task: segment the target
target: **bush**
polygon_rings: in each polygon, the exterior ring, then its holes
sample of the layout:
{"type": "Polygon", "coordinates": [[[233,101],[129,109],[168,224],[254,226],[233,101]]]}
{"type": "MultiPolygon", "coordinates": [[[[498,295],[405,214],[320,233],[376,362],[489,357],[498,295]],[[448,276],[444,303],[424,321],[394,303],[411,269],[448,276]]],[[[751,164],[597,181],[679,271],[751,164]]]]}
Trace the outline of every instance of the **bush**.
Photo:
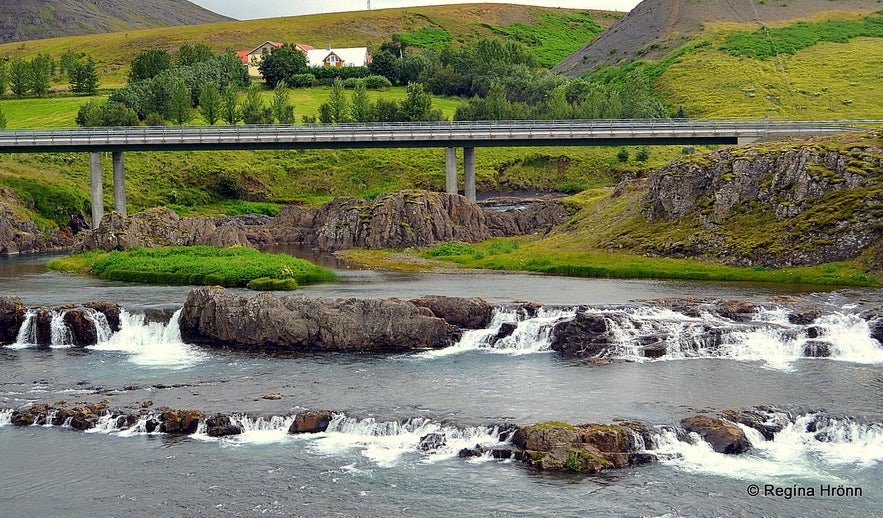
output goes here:
{"type": "Polygon", "coordinates": [[[391,87],[392,83],[386,77],[378,75],[372,75],[364,78],[364,82],[367,89],[379,89],[391,87]]]}
{"type": "Polygon", "coordinates": [[[294,74],[290,76],[286,79],[286,85],[292,88],[311,87],[316,81],[316,76],[310,73],[306,73],[304,74],[294,74]]]}
{"type": "Polygon", "coordinates": [[[246,286],[249,289],[257,291],[289,291],[297,289],[298,285],[296,279],[274,279],[267,277],[260,278],[251,280],[246,286]]]}
{"type": "Polygon", "coordinates": [[[617,159],[621,162],[627,162],[629,159],[630,155],[627,149],[623,147],[619,151],[616,156],[617,159]]]}
{"type": "Polygon", "coordinates": [[[451,256],[462,255],[470,255],[475,253],[477,251],[471,245],[459,243],[445,243],[431,248],[424,252],[424,255],[431,257],[451,256]]]}

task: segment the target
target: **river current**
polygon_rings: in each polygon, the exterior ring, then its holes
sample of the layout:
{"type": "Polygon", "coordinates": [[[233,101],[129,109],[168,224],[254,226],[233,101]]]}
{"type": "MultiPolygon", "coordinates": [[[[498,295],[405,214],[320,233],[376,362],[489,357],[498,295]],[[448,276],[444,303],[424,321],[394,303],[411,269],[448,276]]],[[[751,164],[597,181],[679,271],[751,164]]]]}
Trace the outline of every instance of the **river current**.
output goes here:
{"type": "Polygon", "coordinates": [[[20,296],[28,307],[100,300],[116,301],[125,308],[122,330],[83,350],[59,343],[49,348],[35,348],[23,333],[17,344],[0,348],[0,516],[681,516],[757,516],[880,515],[883,507],[883,347],[872,338],[858,311],[883,304],[883,292],[867,289],[830,290],[762,284],[600,280],[499,273],[407,274],[341,269],[337,283],[303,287],[307,296],[412,298],[424,295],[478,296],[501,305],[524,299],[552,306],[527,319],[501,306],[490,329],[467,332],[458,345],[443,351],[392,355],[265,355],[195,347],[181,342],[175,323],[146,322],[141,313],[148,307],[177,308],[190,288],[140,286],[48,272],[43,265],[48,257],[0,258],[0,295],[20,296]],[[576,305],[609,306],[640,299],[691,296],[766,301],[772,294],[804,297],[824,308],[820,326],[833,345],[830,358],[803,358],[787,323],[773,310],[755,317],[767,327],[733,334],[725,353],[712,355],[678,349],[695,322],[655,310],[633,315],[635,323],[667,333],[668,360],[645,360],[630,353],[629,338],[639,331],[623,328],[622,349],[608,366],[563,358],[548,349],[550,324],[577,311],[576,305]],[[495,425],[553,421],[608,423],[617,418],[640,420],[660,430],[656,443],[646,447],[660,458],[653,464],[583,476],[534,471],[517,462],[486,457],[458,458],[459,448],[501,442],[495,425]],[[108,424],[84,433],[61,426],[11,426],[10,411],[33,402],[102,400],[120,408],[149,400],[169,407],[236,414],[246,433],[217,440],[202,433],[179,438],[108,424]],[[754,449],[738,457],[713,453],[706,445],[675,434],[672,427],[686,416],[766,405],[790,413],[788,425],[770,442],[748,428],[754,449]],[[293,436],[286,433],[292,414],[306,410],[333,410],[337,416],[326,433],[293,436]],[[504,321],[518,325],[512,336],[491,346],[486,338],[504,321]],[[446,446],[426,452],[419,447],[420,438],[431,432],[445,435],[446,446]],[[269,392],[283,395],[278,401],[261,398],[269,392]],[[818,415],[826,420],[808,432],[818,415]]]}

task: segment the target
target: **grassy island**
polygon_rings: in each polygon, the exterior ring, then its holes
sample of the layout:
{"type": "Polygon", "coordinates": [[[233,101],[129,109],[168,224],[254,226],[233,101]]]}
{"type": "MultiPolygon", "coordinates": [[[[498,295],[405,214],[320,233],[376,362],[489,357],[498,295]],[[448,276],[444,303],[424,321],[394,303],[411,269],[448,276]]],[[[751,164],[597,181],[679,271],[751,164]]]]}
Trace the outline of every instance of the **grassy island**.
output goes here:
{"type": "Polygon", "coordinates": [[[258,290],[293,290],[300,284],[335,280],[335,274],[329,270],[306,261],[286,254],[269,254],[245,247],[218,248],[205,246],[188,247],[146,248],[136,247],[127,251],[94,251],[52,260],[47,265],[50,269],[86,273],[103,279],[153,284],[186,285],[219,285],[227,287],[246,287],[258,290]]]}

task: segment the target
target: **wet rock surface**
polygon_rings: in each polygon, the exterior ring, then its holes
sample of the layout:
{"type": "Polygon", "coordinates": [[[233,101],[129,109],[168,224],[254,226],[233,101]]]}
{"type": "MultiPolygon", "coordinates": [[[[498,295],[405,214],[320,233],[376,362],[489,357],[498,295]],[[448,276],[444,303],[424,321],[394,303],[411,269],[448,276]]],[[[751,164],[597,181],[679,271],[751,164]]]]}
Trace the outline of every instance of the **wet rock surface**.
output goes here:
{"type": "Polygon", "coordinates": [[[743,430],[731,422],[722,419],[705,416],[694,416],[682,420],[681,425],[685,431],[698,434],[705,442],[709,443],[715,452],[727,454],[740,454],[752,448],[752,444],[748,439],[743,430]]]}
{"type": "Polygon", "coordinates": [[[185,342],[246,348],[314,351],[323,350],[375,352],[444,347],[453,343],[459,336],[461,330],[442,319],[426,315],[424,310],[412,303],[395,299],[315,299],[303,296],[277,297],[266,292],[254,297],[242,297],[222,288],[196,288],[189,293],[180,318],[181,335],[185,342]]]}

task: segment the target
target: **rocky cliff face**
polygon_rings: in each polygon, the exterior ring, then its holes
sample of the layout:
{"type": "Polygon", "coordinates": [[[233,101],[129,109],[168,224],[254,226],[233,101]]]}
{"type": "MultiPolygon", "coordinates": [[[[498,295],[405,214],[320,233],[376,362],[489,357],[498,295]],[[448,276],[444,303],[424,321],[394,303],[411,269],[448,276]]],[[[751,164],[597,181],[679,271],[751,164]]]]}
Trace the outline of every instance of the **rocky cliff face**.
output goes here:
{"type": "Polygon", "coordinates": [[[523,208],[505,211],[483,211],[479,206],[462,196],[424,191],[400,191],[369,199],[338,199],[314,209],[291,206],[284,208],[276,218],[253,215],[219,218],[182,218],[167,208],[156,208],[125,218],[116,213],[107,214],[99,229],[79,235],[73,253],[94,250],[122,250],[137,246],[145,247],[201,245],[220,246],[242,245],[259,247],[284,244],[297,244],[325,251],[343,250],[358,247],[373,249],[418,247],[453,241],[475,242],[491,238],[547,231],[568,218],[566,207],[556,201],[526,204],[523,208]]]}
{"type": "Polygon", "coordinates": [[[34,222],[18,213],[15,209],[18,205],[15,194],[9,189],[0,189],[0,254],[17,254],[22,253],[45,252],[70,247],[73,242],[70,229],[59,229],[55,227],[41,231],[34,222]]]}
{"type": "Polygon", "coordinates": [[[155,208],[127,217],[115,212],[106,215],[98,229],[81,234],[75,243],[73,253],[79,253],[92,250],[123,250],[138,246],[148,248],[164,246],[183,246],[204,245],[222,247],[237,245],[248,245],[248,241],[244,232],[237,226],[233,224],[218,226],[212,218],[182,218],[168,208],[155,208]]]}
{"type": "Polygon", "coordinates": [[[833,141],[822,144],[806,143],[750,148],[725,149],[700,156],[676,160],[652,174],[648,180],[648,219],[652,221],[661,219],[681,225],[694,225],[702,231],[702,239],[683,249],[654,251],[665,255],[710,256],[736,264],[780,267],[815,264],[856,258],[869,247],[879,244],[883,227],[883,139],[873,133],[865,138],[849,142],[833,141]],[[769,246],[756,246],[740,241],[740,233],[765,232],[771,234],[765,239],[769,246]]]}

